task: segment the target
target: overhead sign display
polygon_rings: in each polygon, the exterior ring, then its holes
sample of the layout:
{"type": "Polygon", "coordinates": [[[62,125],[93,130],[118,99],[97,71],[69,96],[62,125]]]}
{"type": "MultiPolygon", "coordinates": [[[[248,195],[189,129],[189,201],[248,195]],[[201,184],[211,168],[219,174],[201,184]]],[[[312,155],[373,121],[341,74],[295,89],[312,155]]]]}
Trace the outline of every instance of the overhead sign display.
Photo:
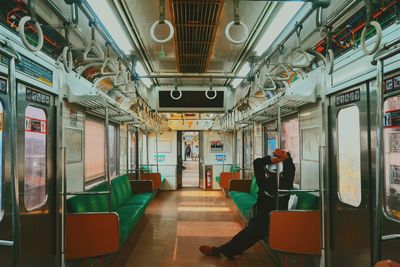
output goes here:
{"type": "Polygon", "coordinates": [[[360,101],[360,89],[356,89],[336,96],[335,101],[336,107],[342,106],[360,101]]]}
{"type": "MultiPolygon", "coordinates": [[[[21,55],[22,60],[17,64],[16,65],[16,70],[34,79],[49,86],[53,86],[53,71],[37,63],[31,59],[23,55],[21,55]]],[[[3,65],[8,66],[8,58],[0,56],[0,63],[3,65]]]]}

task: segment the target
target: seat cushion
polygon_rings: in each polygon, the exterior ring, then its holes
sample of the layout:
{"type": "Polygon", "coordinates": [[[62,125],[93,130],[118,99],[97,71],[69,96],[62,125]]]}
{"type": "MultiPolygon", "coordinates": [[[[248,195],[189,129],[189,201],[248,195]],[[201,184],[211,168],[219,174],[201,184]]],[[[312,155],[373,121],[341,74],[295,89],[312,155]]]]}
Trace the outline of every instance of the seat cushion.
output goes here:
{"type": "Polygon", "coordinates": [[[231,191],[229,194],[231,198],[242,214],[247,218],[248,218],[250,212],[250,208],[257,203],[257,198],[255,198],[251,195],[248,193],[243,192],[231,191]]]}
{"type": "Polygon", "coordinates": [[[112,188],[118,202],[118,206],[120,206],[128,200],[132,195],[132,191],[128,176],[129,175],[122,175],[112,180],[112,188]]]}
{"type": "Polygon", "coordinates": [[[130,197],[126,202],[122,204],[122,206],[133,205],[142,205],[145,207],[147,207],[150,202],[153,198],[153,194],[151,193],[143,193],[139,194],[135,194],[130,197]]]}
{"type": "Polygon", "coordinates": [[[144,206],[136,205],[129,205],[121,207],[120,207],[116,209],[117,214],[119,215],[120,225],[120,243],[124,243],[128,237],[130,233],[134,228],[144,213],[144,206]]]}

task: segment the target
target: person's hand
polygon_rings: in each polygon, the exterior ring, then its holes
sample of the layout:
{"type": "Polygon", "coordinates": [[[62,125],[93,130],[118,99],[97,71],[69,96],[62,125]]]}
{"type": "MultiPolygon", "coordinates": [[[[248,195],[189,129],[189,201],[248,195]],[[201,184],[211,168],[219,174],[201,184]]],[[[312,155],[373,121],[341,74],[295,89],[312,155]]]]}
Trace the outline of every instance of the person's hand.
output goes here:
{"type": "Polygon", "coordinates": [[[287,152],[283,150],[279,149],[275,149],[273,153],[273,155],[276,157],[271,159],[272,163],[278,163],[283,161],[287,159],[288,157],[287,152]]]}

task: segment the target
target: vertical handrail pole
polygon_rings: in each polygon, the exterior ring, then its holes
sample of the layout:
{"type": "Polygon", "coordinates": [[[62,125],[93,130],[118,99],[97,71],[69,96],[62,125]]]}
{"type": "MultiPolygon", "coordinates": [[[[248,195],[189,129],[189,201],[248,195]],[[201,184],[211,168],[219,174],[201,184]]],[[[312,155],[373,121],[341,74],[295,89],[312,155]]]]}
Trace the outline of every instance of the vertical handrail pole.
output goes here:
{"type": "Polygon", "coordinates": [[[223,150],[222,151],[223,161],[222,165],[223,171],[224,173],[225,167],[225,160],[226,156],[225,147],[226,147],[225,140],[225,133],[224,131],[221,139],[222,139],[223,150]]]}
{"type": "Polygon", "coordinates": [[[375,194],[375,219],[374,217],[375,224],[373,248],[373,262],[375,263],[381,259],[381,237],[382,233],[381,226],[381,218],[382,214],[381,207],[382,203],[381,196],[382,188],[381,175],[382,173],[381,166],[383,166],[382,145],[383,141],[383,114],[382,110],[383,99],[384,77],[384,60],[380,58],[377,62],[377,87],[376,122],[376,161],[375,194]]]}
{"type": "Polygon", "coordinates": [[[111,189],[110,170],[109,166],[110,162],[109,155],[109,129],[109,110],[108,105],[106,102],[105,109],[105,166],[105,174],[107,181],[109,192],[108,196],[109,196],[108,202],[109,206],[109,211],[112,211],[112,198],[111,193],[112,195],[111,189]]]}
{"type": "Polygon", "coordinates": [[[156,130],[156,163],[157,173],[159,173],[159,156],[158,152],[159,154],[158,147],[158,130],[156,130]]]}
{"type": "Polygon", "coordinates": [[[8,77],[9,79],[8,84],[10,116],[10,143],[11,147],[10,151],[11,165],[11,176],[12,180],[11,184],[12,204],[12,214],[13,236],[13,266],[19,267],[19,245],[20,235],[19,231],[20,227],[19,212],[19,195],[18,180],[19,176],[18,171],[18,154],[17,131],[17,95],[16,72],[15,66],[16,62],[14,57],[9,58],[8,71],[8,77]]]}
{"type": "Polygon", "coordinates": [[[62,177],[63,181],[62,200],[63,206],[62,213],[63,219],[62,217],[63,226],[62,224],[63,229],[62,230],[63,236],[62,249],[62,253],[65,254],[66,244],[66,228],[67,228],[66,223],[67,207],[66,205],[67,199],[66,200],[67,195],[67,175],[66,177],[67,162],[66,157],[67,153],[67,149],[66,147],[62,147],[63,153],[63,172],[62,177]]]}
{"type": "Polygon", "coordinates": [[[146,136],[146,159],[147,169],[150,174],[149,159],[149,140],[148,129],[146,126],[146,134],[145,132],[146,136]]]}
{"type": "MultiPolygon", "coordinates": [[[[277,146],[280,150],[281,148],[281,110],[281,106],[278,106],[277,109],[277,146]]],[[[279,185],[280,179],[279,179],[281,171],[278,167],[277,169],[276,176],[277,182],[276,201],[276,209],[279,210],[279,192],[278,194],[279,189],[279,185]]]]}
{"type": "Polygon", "coordinates": [[[234,130],[232,138],[233,149],[232,154],[233,152],[233,167],[235,167],[237,163],[237,131],[235,126],[234,129],[234,130]]]}

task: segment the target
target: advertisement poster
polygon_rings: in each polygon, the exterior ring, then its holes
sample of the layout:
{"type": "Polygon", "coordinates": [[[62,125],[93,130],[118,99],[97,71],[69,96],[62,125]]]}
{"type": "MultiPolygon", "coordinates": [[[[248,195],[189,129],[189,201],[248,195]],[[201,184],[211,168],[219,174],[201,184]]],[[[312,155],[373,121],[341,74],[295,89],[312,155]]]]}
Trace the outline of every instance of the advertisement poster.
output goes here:
{"type": "Polygon", "coordinates": [[[210,141],[210,151],[213,152],[222,152],[224,150],[224,146],[222,141],[218,140],[219,141],[210,141]]]}

